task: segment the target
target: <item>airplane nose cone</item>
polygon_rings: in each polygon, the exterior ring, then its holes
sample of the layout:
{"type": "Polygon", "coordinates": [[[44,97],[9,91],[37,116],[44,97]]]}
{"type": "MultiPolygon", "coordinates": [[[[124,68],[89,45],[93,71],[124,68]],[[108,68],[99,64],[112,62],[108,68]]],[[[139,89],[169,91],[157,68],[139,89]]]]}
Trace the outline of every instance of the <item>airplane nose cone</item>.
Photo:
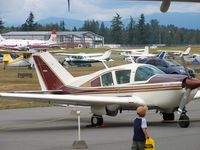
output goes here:
{"type": "Polygon", "coordinates": [[[200,87],[200,80],[196,79],[190,79],[186,78],[183,82],[183,87],[184,87],[188,88],[192,90],[197,88],[200,87]]]}

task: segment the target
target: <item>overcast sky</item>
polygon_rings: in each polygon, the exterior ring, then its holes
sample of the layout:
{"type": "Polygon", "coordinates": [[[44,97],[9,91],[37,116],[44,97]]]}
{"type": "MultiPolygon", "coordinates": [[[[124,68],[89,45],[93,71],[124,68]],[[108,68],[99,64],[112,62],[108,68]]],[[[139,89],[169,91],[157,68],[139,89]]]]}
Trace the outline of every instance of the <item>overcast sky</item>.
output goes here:
{"type": "MultiPolygon", "coordinates": [[[[10,23],[15,22],[19,22],[24,23],[31,10],[35,16],[36,21],[44,18],[51,17],[56,17],[76,19],[83,20],[87,19],[106,20],[111,20],[113,16],[114,16],[116,12],[120,14],[123,18],[127,18],[130,16],[136,17],[143,13],[146,15],[154,13],[161,13],[159,9],[161,2],[140,2],[121,0],[71,0],[71,10],[72,11],[68,12],[67,7],[67,0],[1,0],[0,7],[0,16],[4,22],[10,23]]],[[[182,13],[189,12],[193,12],[200,13],[200,3],[180,3],[172,2],[170,8],[168,12],[178,12],[182,13]]]]}

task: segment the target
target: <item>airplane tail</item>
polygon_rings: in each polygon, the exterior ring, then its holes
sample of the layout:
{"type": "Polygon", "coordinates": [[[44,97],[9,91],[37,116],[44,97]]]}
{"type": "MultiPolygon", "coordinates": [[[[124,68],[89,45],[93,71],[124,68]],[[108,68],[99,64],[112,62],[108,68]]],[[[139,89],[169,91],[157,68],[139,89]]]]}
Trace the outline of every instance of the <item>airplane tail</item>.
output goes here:
{"type": "Polygon", "coordinates": [[[52,43],[57,43],[57,34],[56,30],[52,30],[51,33],[50,39],[48,41],[52,43]]]}
{"type": "Polygon", "coordinates": [[[0,33],[0,42],[4,41],[5,40],[1,35],[0,33]]]}
{"type": "Polygon", "coordinates": [[[110,56],[112,52],[113,51],[109,50],[105,52],[102,56],[102,60],[109,60],[110,58],[110,56]]]}
{"type": "Polygon", "coordinates": [[[191,48],[192,47],[188,47],[185,51],[184,53],[183,51],[183,55],[189,55],[191,48]]]}
{"type": "Polygon", "coordinates": [[[63,88],[67,85],[69,85],[72,81],[73,83],[74,77],[55,59],[50,53],[46,52],[41,52],[43,53],[37,53],[33,55],[33,57],[35,64],[36,71],[39,81],[41,87],[43,91],[52,90],[59,90],[63,88]]]}
{"type": "Polygon", "coordinates": [[[149,46],[145,46],[144,53],[145,54],[149,54],[149,46]]]}
{"type": "Polygon", "coordinates": [[[3,56],[3,60],[4,64],[7,64],[13,61],[13,59],[10,54],[4,54],[3,56]]]}

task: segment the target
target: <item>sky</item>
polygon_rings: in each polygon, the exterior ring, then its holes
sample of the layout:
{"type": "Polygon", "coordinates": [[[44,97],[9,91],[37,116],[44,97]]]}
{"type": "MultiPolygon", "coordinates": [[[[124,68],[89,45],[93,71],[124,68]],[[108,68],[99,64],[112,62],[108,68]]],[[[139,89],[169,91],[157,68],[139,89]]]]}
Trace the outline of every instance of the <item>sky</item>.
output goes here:
{"type": "MultiPolygon", "coordinates": [[[[119,13],[123,18],[129,18],[130,16],[134,17],[138,17],[142,13],[146,14],[145,15],[157,13],[161,13],[160,10],[160,2],[142,2],[127,0],[71,0],[71,10],[72,11],[68,12],[67,0],[1,0],[0,5],[0,18],[2,18],[5,23],[9,24],[20,23],[18,24],[24,23],[31,10],[35,17],[35,21],[46,18],[51,17],[67,18],[79,20],[93,19],[106,21],[111,20],[115,13],[119,13]]],[[[189,13],[200,13],[200,3],[182,3],[172,2],[170,8],[168,12],[189,13]]]]}

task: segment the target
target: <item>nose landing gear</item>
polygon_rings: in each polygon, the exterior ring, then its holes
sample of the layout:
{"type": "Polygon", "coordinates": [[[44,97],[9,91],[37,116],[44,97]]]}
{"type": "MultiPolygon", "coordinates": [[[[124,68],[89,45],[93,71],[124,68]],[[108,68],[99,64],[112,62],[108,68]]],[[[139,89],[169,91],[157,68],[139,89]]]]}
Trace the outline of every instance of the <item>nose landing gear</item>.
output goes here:
{"type": "Polygon", "coordinates": [[[102,116],[94,115],[91,117],[91,124],[93,127],[98,126],[104,125],[103,124],[103,117],[102,116]]]}

